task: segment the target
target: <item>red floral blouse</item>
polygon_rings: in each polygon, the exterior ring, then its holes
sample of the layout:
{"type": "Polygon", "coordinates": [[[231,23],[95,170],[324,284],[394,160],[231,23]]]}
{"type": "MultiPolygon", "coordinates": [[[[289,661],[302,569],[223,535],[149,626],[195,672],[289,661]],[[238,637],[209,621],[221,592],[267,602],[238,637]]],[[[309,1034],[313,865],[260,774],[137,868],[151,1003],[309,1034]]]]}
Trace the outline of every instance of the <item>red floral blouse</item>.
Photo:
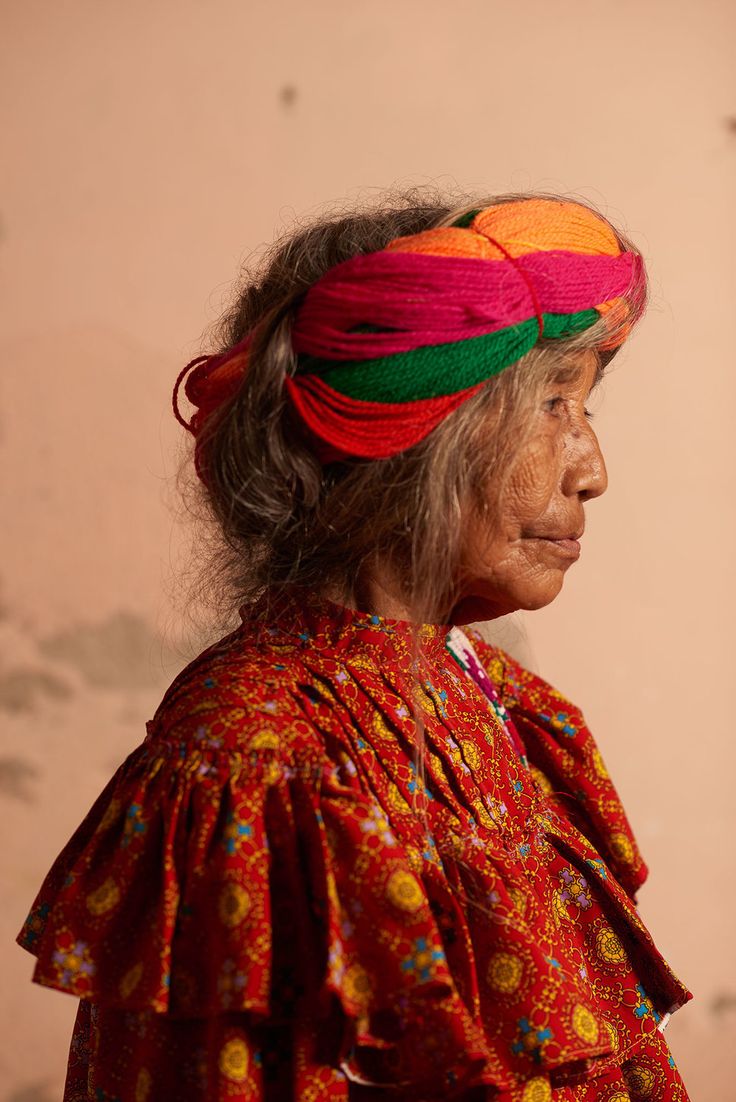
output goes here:
{"type": "Polygon", "coordinates": [[[249,611],[240,628],[201,654],[174,681],[147,727],[147,737],[120,767],[52,867],[18,941],[38,958],[33,979],[80,998],[63,1102],[261,1102],[344,1100],[399,1102],[446,1099],[540,1102],[682,1102],[687,1096],[661,1031],[668,1015],[690,997],[660,956],[634,907],[634,894],[647,874],[617,795],[581,713],[550,686],[473,632],[386,619],[315,599],[282,598],[249,611]]]}

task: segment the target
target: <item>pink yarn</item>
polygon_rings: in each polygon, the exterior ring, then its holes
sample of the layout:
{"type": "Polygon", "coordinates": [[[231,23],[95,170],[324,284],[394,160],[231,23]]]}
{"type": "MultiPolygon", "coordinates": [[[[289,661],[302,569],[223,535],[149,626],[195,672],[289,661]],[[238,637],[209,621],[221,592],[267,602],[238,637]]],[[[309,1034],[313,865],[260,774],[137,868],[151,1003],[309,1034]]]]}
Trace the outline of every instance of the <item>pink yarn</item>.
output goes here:
{"type": "Polygon", "coordinates": [[[616,256],[592,256],[559,251],[529,253],[515,262],[394,252],[380,252],[354,257],[327,272],[306,294],[293,329],[292,340],[295,352],[331,360],[364,360],[405,352],[418,347],[448,343],[488,334],[529,319],[537,314],[528,283],[534,286],[542,312],[568,314],[593,308],[624,294],[639,277],[641,258],[629,253],[616,256]],[[349,332],[351,328],[363,323],[399,331],[384,333],[349,332]]]}

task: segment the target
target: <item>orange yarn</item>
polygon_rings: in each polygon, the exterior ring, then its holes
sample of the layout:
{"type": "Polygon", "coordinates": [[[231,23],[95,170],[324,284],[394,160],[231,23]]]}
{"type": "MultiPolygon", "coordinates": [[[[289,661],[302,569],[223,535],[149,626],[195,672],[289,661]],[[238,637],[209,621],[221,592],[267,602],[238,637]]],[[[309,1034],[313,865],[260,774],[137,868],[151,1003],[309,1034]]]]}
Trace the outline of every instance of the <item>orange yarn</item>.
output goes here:
{"type": "Polygon", "coordinates": [[[559,250],[581,254],[618,256],[622,249],[612,229],[589,209],[570,202],[532,199],[499,204],[480,211],[468,227],[449,226],[430,230],[388,243],[385,251],[423,253],[434,255],[472,257],[490,260],[503,260],[505,255],[493,242],[498,241],[512,257],[516,258],[532,252],[559,250]]]}

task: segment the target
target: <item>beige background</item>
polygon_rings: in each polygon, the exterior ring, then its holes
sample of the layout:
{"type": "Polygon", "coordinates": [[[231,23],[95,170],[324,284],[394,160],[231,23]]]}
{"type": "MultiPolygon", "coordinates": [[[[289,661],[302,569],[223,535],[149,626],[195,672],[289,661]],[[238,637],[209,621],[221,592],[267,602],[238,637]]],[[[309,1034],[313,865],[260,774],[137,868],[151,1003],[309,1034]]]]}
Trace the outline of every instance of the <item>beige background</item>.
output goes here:
{"type": "Polygon", "coordinates": [[[583,554],[553,607],[525,618],[526,650],[536,668],[583,707],[618,783],[652,872],[641,908],[664,952],[697,998],[672,1021],[668,1037],[695,1101],[736,1099],[731,1051],[736,1041],[734,921],[732,678],[734,605],[733,419],[734,187],[736,135],[733,51],[736,9],[730,0],[599,0],[298,2],[34,0],[11,4],[2,4],[3,135],[1,396],[3,553],[0,622],[0,796],[4,833],[1,932],[3,991],[1,1091],[8,1102],[59,1100],[74,1002],[28,984],[32,959],[11,944],[45,870],[117,763],[140,740],[163,689],[198,644],[184,631],[180,592],[187,551],[171,482],[180,432],[168,409],[173,378],[219,312],[242,257],[279,227],[337,198],[357,199],[387,184],[438,181],[489,191],[543,187],[576,193],[597,202],[632,234],[648,257],[655,297],[649,316],[608,380],[596,420],[609,464],[610,491],[591,506],[583,554]]]}

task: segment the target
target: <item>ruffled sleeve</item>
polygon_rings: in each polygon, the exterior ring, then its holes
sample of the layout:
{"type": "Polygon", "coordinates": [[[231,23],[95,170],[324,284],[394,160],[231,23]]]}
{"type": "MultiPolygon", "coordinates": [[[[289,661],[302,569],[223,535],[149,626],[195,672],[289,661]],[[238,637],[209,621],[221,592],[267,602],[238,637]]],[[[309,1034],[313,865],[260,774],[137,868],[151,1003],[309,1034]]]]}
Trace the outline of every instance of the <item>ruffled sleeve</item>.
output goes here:
{"type": "Polygon", "coordinates": [[[285,770],[266,746],[247,758],[214,749],[189,750],[184,732],[184,742],[147,742],[133,752],[116,773],[48,874],[18,941],[38,958],[33,980],[103,1005],[181,1015],[205,1015],[232,1008],[266,1014],[269,1008],[272,916],[270,906],[266,803],[285,770]],[[233,965],[242,979],[230,986],[225,980],[233,965]]]}
{"type": "Polygon", "coordinates": [[[347,1097],[348,1082],[392,1084],[412,1090],[458,1087],[487,1062],[483,1035],[458,994],[435,917],[413,858],[394,836],[376,801],[309,740],[307,722],[297,719],[287,731],[276,717],[254,720],[252,710],[229,705],[186,716],[161,735],[158,725],[120,767],[48,874],[17,941],[37,957],[33,980],[81,998],[75,1044],[78,1082],[90,1075],[109,1092],[139,1089],[131,1076],[131,1051],[157,1091],[187,1089],[192,1099],[261,1097],[253,1075],[273,1060],[272,1074],[290,1078],[286,1098],[327,1082],[331,1098],[347,1097]]]}

